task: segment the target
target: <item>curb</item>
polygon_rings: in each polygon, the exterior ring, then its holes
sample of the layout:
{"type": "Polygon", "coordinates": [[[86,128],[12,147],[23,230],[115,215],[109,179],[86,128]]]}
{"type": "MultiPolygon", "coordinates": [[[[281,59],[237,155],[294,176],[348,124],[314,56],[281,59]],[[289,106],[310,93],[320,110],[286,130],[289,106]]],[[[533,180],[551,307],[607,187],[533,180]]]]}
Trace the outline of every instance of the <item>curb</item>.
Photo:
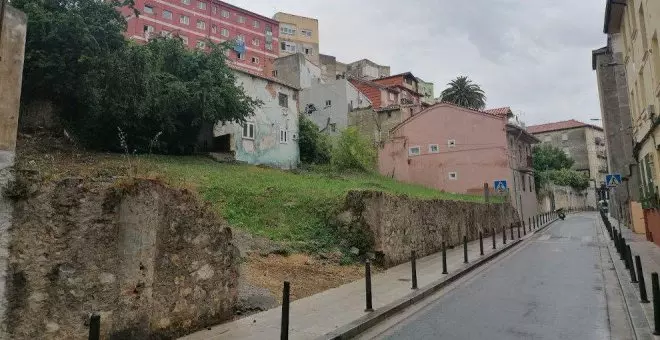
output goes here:
{"type": "Polygon", "coordinates": [[[625,306],[626,313],[635,339],[655,339],[651,332],[651,324],[652,320],[649,320],[644,310],[644,306],[639,301],[639,292],[635,284],[630,282],[629,272],[625,269],[625,265],[621,263],[617,252],[612,247],[612,241],[607,233],[607,230],[604,230],[605,226],[601,224],[602,220],[599,220],[599,227],[605,238],[605,244],[615,273],[625,306]]]}
{"type": "Polygon", "coordinates": [[[537,233],[542,231],[555,222],[557,219],[550,221],[545,225],[537,229],[526,238],[513,241],[502,248],[481,258],[462,269],[415,291],[356,320],[332,332],[328,333],[321,337],[316,340],[335,340],[350,339],[355,337],[373,327],[379,323],[408,307],[432,295],[443,288],[478,268],[521,243],[537,233]]]}

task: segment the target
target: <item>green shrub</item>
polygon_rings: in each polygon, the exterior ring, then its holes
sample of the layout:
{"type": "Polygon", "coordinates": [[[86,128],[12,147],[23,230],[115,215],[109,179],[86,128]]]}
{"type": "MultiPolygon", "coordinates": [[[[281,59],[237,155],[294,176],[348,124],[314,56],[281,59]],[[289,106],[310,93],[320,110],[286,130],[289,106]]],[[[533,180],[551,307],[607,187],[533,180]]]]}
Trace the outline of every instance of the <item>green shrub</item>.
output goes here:
{"type": "Polygon", "coordinates": [[[544,171],[537,173],[539,179],[542,186],[543,185],[549,183],[553,183],[557,185],[565,186],[569,186],[577,190],[583,190],[589,187],[589,176],[581,172],[569,169],[560,169],[558,170],[550,170],[544,171]]]}
{"type": "Polygon", "coordinates": [[[317,126],[308,118],[304,115],[301,115],[299,119],[299,145],[301,162],[307,164],[326,164],[330,163],[332,146],[328,135],[319,131],[317,126]]]}
{"type": "Polygon", "coordinates": [[[331,163],[337,170],[356,170],[366,172],[373,171],[375,167],[377,156],[377,152],[375,147],[371,141],[360,135],[357,129],[353,127],[349,127],[341,133],[334,146],[332,152],[331,163]]]}

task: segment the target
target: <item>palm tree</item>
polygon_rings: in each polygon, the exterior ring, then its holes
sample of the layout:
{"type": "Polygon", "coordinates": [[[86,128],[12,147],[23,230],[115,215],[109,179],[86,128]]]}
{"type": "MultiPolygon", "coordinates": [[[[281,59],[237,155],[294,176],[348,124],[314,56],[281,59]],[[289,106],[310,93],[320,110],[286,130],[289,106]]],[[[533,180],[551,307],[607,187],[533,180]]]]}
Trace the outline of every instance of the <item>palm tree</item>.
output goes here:
{"type": "Polygon", "coordinates": [[[446,85],[448,86],[441,94],[442,101],[451,103],[471,109],[482,110],[486,107],[486,95],[479,85],[474,83],[465,76],[459,76],[446,85]]]}

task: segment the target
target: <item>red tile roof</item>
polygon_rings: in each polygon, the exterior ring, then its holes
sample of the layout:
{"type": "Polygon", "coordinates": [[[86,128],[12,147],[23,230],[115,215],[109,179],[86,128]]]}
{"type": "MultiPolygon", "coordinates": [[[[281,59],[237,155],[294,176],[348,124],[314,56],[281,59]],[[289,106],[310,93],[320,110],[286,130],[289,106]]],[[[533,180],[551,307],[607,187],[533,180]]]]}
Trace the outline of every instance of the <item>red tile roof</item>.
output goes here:
{"type": "Polygon", "coordinates": [[[511,111],[510,107],[501,107],[503,108],[488,109],[484,110],[484,112],[495,115],[500,116],[508,116],[511,111]]]}
{"type": "Polygon", "coordinates": [[[527,127],[527,131],[532,134],[539,133],[554,131],[569,129],[584,127],[590,127],[602,131],[602,128],[594,125],[588,124],[581,122],[572,119],[572,120],[563,121],[544,124],[529,126],[527,127]]]}

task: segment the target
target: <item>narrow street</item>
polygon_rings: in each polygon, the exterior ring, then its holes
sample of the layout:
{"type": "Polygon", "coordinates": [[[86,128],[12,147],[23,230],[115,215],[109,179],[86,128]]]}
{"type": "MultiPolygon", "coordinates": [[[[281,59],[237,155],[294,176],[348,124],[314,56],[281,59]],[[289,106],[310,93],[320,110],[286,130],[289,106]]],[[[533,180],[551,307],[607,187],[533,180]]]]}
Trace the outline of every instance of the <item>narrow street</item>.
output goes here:
{"type": "Polygon", "coordinates": [[[565,221],[558,221],[547,230],[518,249],[439,297],[424,307],[385,329],[370,332],[369,338],[387,339],[610,339],[610,327],[608,321],[608,303],[599,247],[595,213],[583,213],[569,216],[565,221]]]}

